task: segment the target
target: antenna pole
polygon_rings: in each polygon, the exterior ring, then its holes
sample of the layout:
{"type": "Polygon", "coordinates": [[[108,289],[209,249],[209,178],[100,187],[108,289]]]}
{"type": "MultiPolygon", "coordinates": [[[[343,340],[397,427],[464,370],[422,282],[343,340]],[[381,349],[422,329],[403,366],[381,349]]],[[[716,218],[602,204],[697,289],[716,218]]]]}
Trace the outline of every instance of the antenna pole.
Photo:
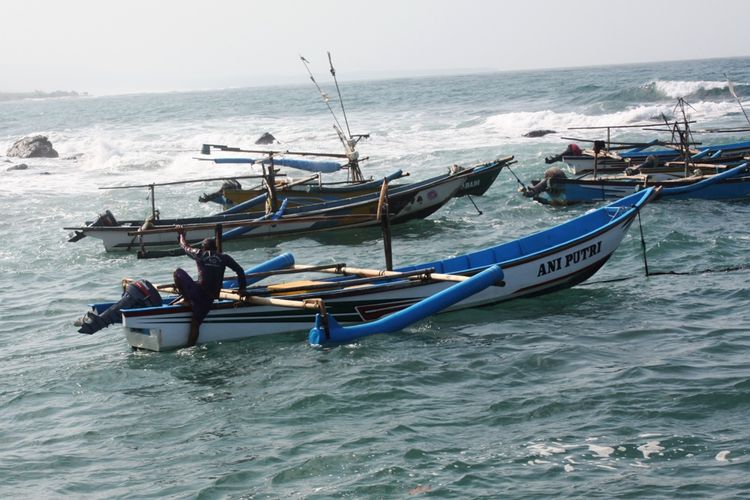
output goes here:
{"type": "Polygon", "coordinates": [[[308,73],[311,80],[319,92],[330,112],[336,124],[341,128],[340,122],[338,120],[330,104],[330,98],[321,88],[315,79],[309,67],[309,61],[300,54],[300,59],[305,67],[308,73]]]}
{"type": "MultiPolygon", "coordinates": [[[[730,91],[730,92],[735,98],[746,119],[750,125],[750,119],[745,111],[745,110],[738,95],[736,93],[734,86],[730,81],[728,76],[727,73],[724,73],[725,78],[726,76],[728,87],[730,91]]],[[[329,53],[329,57],[330,59],[330,55],[329,53]]]]}
{"type": "Polygon", "coordinates": [[[330,72],[334,80],[338,95],[340,104],[344,118],[349,139],[351,140],[352,136],[348,122],[343,100],[337,80],[336,76],[336,72],[332,62],[331,52],[327,52],[330,68],[330,72]]]}

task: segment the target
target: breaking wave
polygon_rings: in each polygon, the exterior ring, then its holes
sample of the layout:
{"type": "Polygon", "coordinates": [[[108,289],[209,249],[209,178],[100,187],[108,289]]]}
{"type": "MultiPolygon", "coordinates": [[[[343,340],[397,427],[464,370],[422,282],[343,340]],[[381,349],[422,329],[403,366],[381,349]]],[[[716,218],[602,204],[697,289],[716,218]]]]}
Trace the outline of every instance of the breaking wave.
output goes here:
{"type": "Polygon", "coordinates": [[[715,95],[717,97],[731,98],[726,81],[686,81],[664,80],[658,80],[646,83],[643,87],[651,89],[665,96],[675,99],[681,97],[685,98],[690,97],[715,95]]]}

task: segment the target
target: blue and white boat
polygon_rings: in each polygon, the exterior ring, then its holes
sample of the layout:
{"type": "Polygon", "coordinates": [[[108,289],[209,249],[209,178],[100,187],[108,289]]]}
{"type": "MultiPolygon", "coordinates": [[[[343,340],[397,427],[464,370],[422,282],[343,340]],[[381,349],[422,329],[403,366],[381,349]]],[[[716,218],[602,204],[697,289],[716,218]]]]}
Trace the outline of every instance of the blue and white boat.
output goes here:
{"type": "MultiPolygon", "coordinates": [[[[599,173],[622,172],[628,167],[634,167],[646,161],[649,157],[653,157],[659,167],[669,162],[679,160],[681,152],[679,149],[671,148],[653,149],[659,142],[653,141],[654,146],[646,145],[617,153],[613,151],[601,151],[597,158],[593,150],[584,150],[581,155],[562,155],[562,159],[572,170],[576,174],[592,173],[596,162],[596,169],[599,173]]],[[[741,160],[745,156],[750,154],[750,141],[743,141],[734,143],[703,146],[696,148],[690,157],[690,161],[708,163],[727,163],[741,160]]]]}
{"type": "MultiPolygon", "coordinates": [[[[495,304],[517,298],[535,296],[575,286],[589,278],[603,266],[616,250],[638,213],[657,194],[654,189],[648,188],[543,231],[488,248],[440,260],[400,267],[392,271],[355,269],[341,265],[325,266],[297,266],[289,253],[261,268],[266,272],[247,276],[256,283],[242,297],[236,293],[237,281],[227,280],[221,299],[215,303],[200,329],[199,343],[244,339],[255,336],[304,331],[311,327],[320,313],[337,324],[354,325],[381,319],[434,296],[464,280],[496,266],[495,272],[483,276],[484,282],[478,283],[468,296],[455,295],[439,305],[438,310],[454,310],[495,304]],[[259,284],[258,279],[304,271],[304,279],[283,283],[259,284]],[[326,272],[326,277],[309,277],[313,273],[326,272]]],[[[132,347],[158,351],[183,347],[187,344],[191,311],[185,305],[164,305],[121,310],[126,339],[132,347]]],[[[336,327],[326,328],[325,321],[318,319],[318,326],[323,325],[316,338],[319,342],[336,341],[336,327]]],[[[113,304],[94,304],[95,311],[102,312],[113,304]]],[[[415,310],[434,314],[434,309],[419,307],[415,310]]],[[[382,328],[393,328],[404,323],[394,322],[382,328]]],[[[169,285],[158,288],[163,292],[173,291],[169,285]]],[[[416,312],[409,320],[419,320],[416,312]]]]}
{"type": "Polygon", "coordinates": [[[524,193],[540,203],[559,206],[605,201],[620,198],[654,186],[662,188],[660,198],[667,199],[685,199],[689,198],[713,200],[725,200],[750,199],[750,175],[747,161],[713,175],[697,175],[666,180],[655,180],[649,175],[606,176],[595,178],[569,178],[565,176],[551,176],[542,181],[532,181],[533,187],[524,193]]]}

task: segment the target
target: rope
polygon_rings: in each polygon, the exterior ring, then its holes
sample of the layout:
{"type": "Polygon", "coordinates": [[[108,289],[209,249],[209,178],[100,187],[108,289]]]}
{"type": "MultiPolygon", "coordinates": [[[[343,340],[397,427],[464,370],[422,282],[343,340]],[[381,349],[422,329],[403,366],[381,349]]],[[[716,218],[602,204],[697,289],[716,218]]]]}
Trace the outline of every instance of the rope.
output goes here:
{"type": "Polygon", "coordinates": [[[470,195],[466,194],[468,195],[466,195],[469,200],[477,211],[478,213],[478,215],[483,215],[483,213],[478,207],[470,195]]]}
{"type": "MultiPolygon", "coordinates": [[[[645,239],[641,222],[640,210],[637,211],[638,219],[645,274],[646,277],[655,276],[683,276],[698,275],[712,273],[720,273],[750,270],[750,264],[741,264],[718,269],[714,269],[710,268],[702,270],[692,271],[649,271],[646,253],[646,246],[645,239]]],[[[614,278],[605,280],[589,281],[579,284],[579,286],[599,284],[606,283],[619,282],[635,278],[635,276],[628,276],[626,277],[614,278]]]]}
{"type": "Polygon", "coordinates": [[[525,193],[527,191],[527,187],[525,185],[510,167],[511,166],[506,166],[506,167],[511,173],[515,178],[517,181],[521,186],[525,193]]]}
{"type": "Polygon", "coordinates": [[[648,265],[646,251],[646,247],[644,235],[641,220],[640,210],[637,211],[639,225],[641,241],[641,245],[643,257],[644,264],[645,274],[648,278],[649,274],[648,265]]]}
{"type": "MultiPolygon", "coordinates": [[[[720,273],[750,270],[750,264],[740,264],[740,265],[725,267],[727,268],[715,269],[711,268],[702,270],[692,271],[661,271],[649,272],[647,276],[685,276],[698,275],[712,273],[720,273]]],[[[635,278],[635,276],[627,276],[629,277],[612,278],[612,279],[593,281],[589,281],[582,283],[576,286],[584,286],[598,284],[617,282],[624,281],[635,278]]]]}

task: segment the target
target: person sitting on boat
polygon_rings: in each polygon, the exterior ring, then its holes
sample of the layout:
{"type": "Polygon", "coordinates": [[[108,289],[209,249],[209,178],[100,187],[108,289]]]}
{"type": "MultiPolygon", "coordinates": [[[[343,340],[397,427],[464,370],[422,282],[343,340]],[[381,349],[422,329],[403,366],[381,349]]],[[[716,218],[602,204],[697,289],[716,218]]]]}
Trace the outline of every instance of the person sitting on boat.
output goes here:
{"type": "Polygon", "coordinates": [[[187,272],[178,267],[174,272],[174,282],[181,295],[191,305],[192,313],[188,346],[194,346],[198,339],[200,326],[210,310],[213,301],[219,297],[223,282],[225,269],[229,267],[237,273],[239,284],[239,294],[244,293],[246,282],[244,270],[231,256],[217,251],[216,241],[212,238],[205,238],[200,247],[193,247],[186,241],[183,227],[177,226],[179,244],[186,254],[195,261],[198,269],[198,282],[194,281],[187,272]]]}
{"type": "Polygon", "coordinates": [[[564,156],[581,156],[582,152],[579,146],[574,143],[568,145],[565,151],[557,155],[550,156],[545,158],[545,163],[549,164],[557,162],[562,161],[564,156]]]}

